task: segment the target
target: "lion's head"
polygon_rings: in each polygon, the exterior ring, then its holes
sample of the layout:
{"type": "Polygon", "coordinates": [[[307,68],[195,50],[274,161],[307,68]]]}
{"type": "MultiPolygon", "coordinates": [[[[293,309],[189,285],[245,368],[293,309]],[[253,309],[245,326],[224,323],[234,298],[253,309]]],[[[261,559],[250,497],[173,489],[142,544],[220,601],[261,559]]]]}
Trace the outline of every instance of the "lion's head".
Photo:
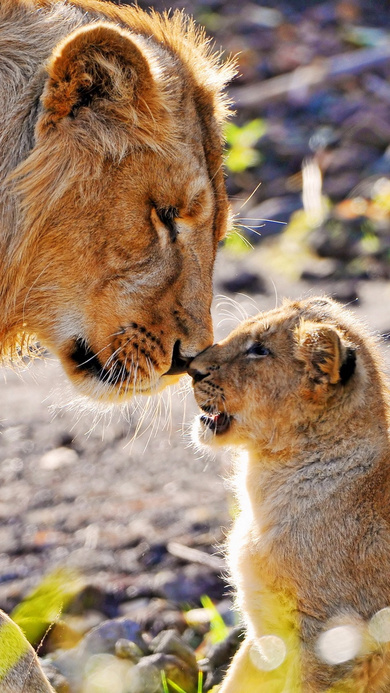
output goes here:
{"type": "MultiPolygon", "coordinates": [[[[218,240],[227,232],[228,206],[223,177],[220,126],[225,114],[221,89],[230,71],[221,67],[207,49],[203,36],[180,13],[171,18],[87,0],[69,3],[80,16],[81,27],[69,32],[62,22],[58,30],[62,35],[33,77],[38,91],[33,147],[12,173],[8,188],[17,199],[18,233],[9,244],[4,281],[8,312],[5,333],[32,333],[59,356],[68,375],[84,393],[106,400],[124,399],[135,393],[150,393],[177,379],[188,361],[213,341],[210,314],[213,266],[218,240]]],[[[56,26],[52,16],[56,3],[43,3],[47,26],[56,26]]]]}

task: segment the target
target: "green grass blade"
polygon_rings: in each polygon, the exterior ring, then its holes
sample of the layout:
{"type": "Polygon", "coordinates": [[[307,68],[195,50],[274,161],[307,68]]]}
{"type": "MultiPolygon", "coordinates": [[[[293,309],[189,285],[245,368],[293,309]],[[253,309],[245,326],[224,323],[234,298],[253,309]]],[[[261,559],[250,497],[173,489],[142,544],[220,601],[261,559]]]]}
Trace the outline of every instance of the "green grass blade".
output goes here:
{"type": "Polygon", "coordinates": [[[173,689],[175,691],[178,693],[186,693],[181,687],[171,680],[169,679],[166,680],[173,689]]]}
{"type": "Polygon", "coordinates": [[[210,615],[210,639],[213,644],[223,641],[229,634],[229,629],[226,625],[222,617],[219,613],[216,607],[210,598],[206,595],[201,597],[201,603],[204,609],[208,611],[210,615]]]}
{"type": "Polygon", "coordinates": [[[161,677],[163,688],[163,693],[169,693],[169,689],[168,687],[166,675],[164,670],[162,670],[161,673],[161,677]]]}

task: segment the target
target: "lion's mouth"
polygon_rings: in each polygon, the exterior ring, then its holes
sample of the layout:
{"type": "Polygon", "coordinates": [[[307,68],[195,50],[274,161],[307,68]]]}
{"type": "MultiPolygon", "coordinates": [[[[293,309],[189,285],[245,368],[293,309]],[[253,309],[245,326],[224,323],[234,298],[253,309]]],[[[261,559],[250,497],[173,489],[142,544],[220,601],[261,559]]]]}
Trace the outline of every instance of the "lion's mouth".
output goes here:
{"type": "Polygon", "coordinates": [[[218,435],[226,432],[229,428],[231,424],[232,420],[231,416],[224,412],[218,412],[214,413],[205,413],[200,416],[200,420],[204,426],[205,426],[214,433],[218,435]]]}
{"type": "MultiPolygon", "coordinates": [[[[128,379],[129,373],[121,362],[109,359],[110,364],[108,368],[102,365],[97,355],[85,339],[77,336],[73,341],[68,357],[72,363],[77,373],[82,373],[106,385],[116,386],[117,390],[128,379]]],[[[164,375],[170,376],[175,375],[179,375],[186,372],[186,368],[189,359],[182,357],[180,353],[180,343],[179,341],[174,345],[171,365],[168,371],[164,375]]],[[[147,387],[142,387],[142,383],[137,381],[137,393],[149,393],[151,383],[147,382],[147,387]]]]}
{"type": "Polygon", "coordinates": [[[73,349],[69,355],[70,358],[74,363],[79,371],[86,373],[103,383],[113,385],[117,383],[118,379],[118,372],[119,364],[113,363],[109,369],[104,368],[100,362],[95,352],[93,351],[85,340],[81,338],[76,338],[74,342],[73,349]]]}

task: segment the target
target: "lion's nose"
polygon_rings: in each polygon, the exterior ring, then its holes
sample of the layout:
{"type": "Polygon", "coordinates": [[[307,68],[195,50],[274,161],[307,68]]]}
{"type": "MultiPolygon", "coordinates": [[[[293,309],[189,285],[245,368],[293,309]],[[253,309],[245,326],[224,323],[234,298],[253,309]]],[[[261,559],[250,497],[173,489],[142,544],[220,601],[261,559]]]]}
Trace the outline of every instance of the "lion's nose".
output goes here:
{"type": "Polygon", "coordinates": [[[171,375],[182,374],[186,373],[191,359],[188,357],[183,356],[180,352],[180,340],[177,340],[174,345],[172,355],[172,360],[171,365],[169,369],[164,375],[171,375]]]}

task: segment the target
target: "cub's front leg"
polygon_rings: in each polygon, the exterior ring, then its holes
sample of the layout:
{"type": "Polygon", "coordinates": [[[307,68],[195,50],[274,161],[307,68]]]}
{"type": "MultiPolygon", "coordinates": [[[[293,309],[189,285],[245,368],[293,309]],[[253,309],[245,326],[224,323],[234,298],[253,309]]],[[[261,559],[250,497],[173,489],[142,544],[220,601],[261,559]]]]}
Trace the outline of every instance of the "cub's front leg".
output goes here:
{"type": "Polygon", "coordinates": [[[260,688],[261,682],[258,668],[253,664],[250,655],[253,642],[247,637],[235,655],[229,668],[219,693],[240,693],[241,691],[247,693],[260,693],[260,688]]]}
{"type": "MultiPolygon", "coordinates": [[[[304,693],[301,685],[300,666],[296,653],[287,654],[282,663],[274,669],[267,671],[261,668],[261,655],[256,639],[247,636],[240,648],[234,657],[221,686],[219,693],[304,693]]],[[[309,689],[306,693],[313,693],[309,689]]]]}

